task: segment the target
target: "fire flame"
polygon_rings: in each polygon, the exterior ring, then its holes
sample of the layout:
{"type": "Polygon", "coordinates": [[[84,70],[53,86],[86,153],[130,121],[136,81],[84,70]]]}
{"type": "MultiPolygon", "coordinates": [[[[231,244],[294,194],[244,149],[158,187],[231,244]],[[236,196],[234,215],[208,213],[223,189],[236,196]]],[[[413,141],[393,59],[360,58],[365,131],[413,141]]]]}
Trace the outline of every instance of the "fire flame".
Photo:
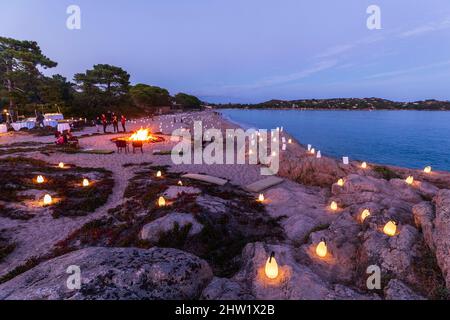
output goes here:
{"type": "Polygon", "coordinates": [[[148,141],[152,139],[154,137],[150,134],[149,129],[144,129],[142,128],[140,129],[130,136],[129,140],[132,141],[148,141]]]}

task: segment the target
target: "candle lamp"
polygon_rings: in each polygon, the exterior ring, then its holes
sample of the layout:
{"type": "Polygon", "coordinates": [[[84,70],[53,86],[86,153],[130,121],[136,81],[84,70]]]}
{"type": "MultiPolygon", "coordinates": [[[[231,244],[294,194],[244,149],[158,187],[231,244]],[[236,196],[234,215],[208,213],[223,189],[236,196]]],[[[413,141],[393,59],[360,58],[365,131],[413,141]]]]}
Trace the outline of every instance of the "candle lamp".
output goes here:
{"type": "Polygon", "coordinates": [[[275,279],[278,275],[278,265],[275,258],[275,254],[273,251],[268,259],[267,259],[265,267],[265,272],[266,276],[270,279],[275,279]]]}
{"type": "Polygon", "coordinates": [[[412,176],[408,176],[405,181],[408,185],[412,185],[414,182],[414,177],[412,176]]]}
{"type": "Polygon", "coordinates": [[[330,209],[334,211],[338,210],[338,206],[336,202],[334,201],[332,201],[330,205],[330,209]]]}
{"type": "Polygon", "coordinates": [[[52,201],[52,197],[48,194],[46,194],[43,199],[43,202],[45,206],[50,205],[51,205],[53,200],[52,201]]]}
{"type": "Polygon", "coordinates": [[[370,211],[369,209],[365,209],[361,214],[361,220],[363,223],[365,219],[371,215],[370,211]]]}
{"type": "Polygon", "coordinates": [[[159,207],[163,207],[166,206],[166,201],[164,197],[162,196],[160,197],[159,197],[158,201],[158,205],[159,207]]]}
{"type": "Polygon", "coordinates": [[[327,254],[328,251],[326,241],[323,237],[316,247],[316,253],[319,257],[324,258],[327,254]]]}
{"type": "Polygon", "coordinates": [[[258,201],[260,202],[264,202],[265,198],[264,194],[260,193],[262,194],[259,194],[258,201]]]}

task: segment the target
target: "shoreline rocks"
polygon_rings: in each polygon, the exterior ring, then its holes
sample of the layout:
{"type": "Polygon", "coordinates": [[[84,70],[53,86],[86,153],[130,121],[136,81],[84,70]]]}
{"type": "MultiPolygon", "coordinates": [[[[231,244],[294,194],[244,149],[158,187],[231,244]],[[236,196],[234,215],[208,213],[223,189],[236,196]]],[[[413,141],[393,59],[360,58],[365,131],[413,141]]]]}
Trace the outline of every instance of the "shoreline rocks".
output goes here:
{"type": "Polygon", "coordinates": [[[0,286],[0,299],[15,300],[57,300],[61,299],[78,300],[104,299],[111,300],[122,299],[126,300],[143,299],[197,299],[206,285],[210,282],[213,277],[211,269],[205,261],[193,255],[179,250],[167,248],[153,248],[148,250],[131,248],[111,248],[91,247],[70,253],[45,262],[5,283],[0,286]],[[70,290],[67,286],[67,280],[71,274],[66,273],[68,266],[79,266],[81,273],[81,290],[70,290]]]}

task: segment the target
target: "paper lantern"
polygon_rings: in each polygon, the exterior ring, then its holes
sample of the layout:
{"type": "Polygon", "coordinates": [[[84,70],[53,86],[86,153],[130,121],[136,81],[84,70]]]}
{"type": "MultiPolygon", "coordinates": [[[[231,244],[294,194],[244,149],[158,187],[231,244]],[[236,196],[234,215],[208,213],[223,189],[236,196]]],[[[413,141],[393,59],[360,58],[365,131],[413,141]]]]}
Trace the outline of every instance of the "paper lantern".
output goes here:
{"type": "Polygon", "coordinates": [[[365,219],[371,215],[370,211],[369,209],[365,209],[361,214],[361,220],[363,223],[365,219]]]}
{"type": "Polygon", "coordinates": [[[179,180],[178,183],[179,186],[183,186],[183,184],[181,180],[179,180]]]}
{"type": "Polygon", "coordinates": [[[165,198],[161,196],[162,197],[159,197],[158,201],[158,205],[159,207],[163,207],[166,206],[166,202],[165,198]]]}
{"type": "Polygon", "coordinates": [[[361,168],[366,169],[367,168],[367,164],[368,163],[364,162],[361,164],[361,168]]]}
{"type": "Polygon", "coordinates": [[[338,206],[336,202],[334,201],[332,201],[330,205],[330,209],[334,211],[336,211],[338,208],[338,206]]]}
{"type": "Polygon", "coordinates": [[[40,184],[44,183],[44,177],[42,175],[38,175],[40,176],[37,176],[36,180],[38,184],[40,184]]]}
{"type": "Polygon", "coordinates": [[[52,203],[52,197],[48,194],[47,193],[44,197],[43,201],[44,205],[51,205],[52,203]]]}
{"type": "Polygon", "coordinates": [[[318,245],[316,247],[316,253],[319,257],[324,258],[327,254],[328,248],[327,250],[327,245],[325,239],[322,238],[318,245]]]}
{"type": "Polygon", "coordinates": [[[265,267],[265,272],[266,276],[270,279],[275,279],[278,275],[278,265],[274,256],[275,256],[275,253],[273,251],[270,256],[267,260],[265,267]]]}
{"type": "Polygon", "coordinates": [[[292,139],[288,139],[288,143],[291,144],[292,144],[292,139]]]}
{"type": "Polygon", "coordinates": [[[157,171],[156,176],[157,177],[159,178],[162,177],[162,172],[161,171],[157,171]]]}
{"type": "Polygon", "coordinates": [[[397,228],[396,222],[392,221],[390,221],[384,226],[383,231],[384,233],[389,236],[394,236],[396,234],[397,228]]]}
{"type": "Polygon", "coordinates": [[[259,194],[258,201],[260,202],[264,202],[265,199],[264,194],[260,193],[262,194],[259,194]]]}
{"type": "Polygon", "coordinates": [[[339,185],[337,186],[343,187],[344,185],[344,181],[341,177],[341,179],[339,179],[337,183],[339,185]]]}
{"type": "Polygon", "coordinates": [[[58,165],[59,168],[64,168],[64,166],[65,166],[63,162],[60,162],[58,165]]]}
{"type": "Polygon", "coordinates": [[[312,148],[310,151],[311,154],[315,154],[315,148],[312,148]]]}
{"type": "Polygon", "coordinates": [[[414,181],[414,177],[412,176],[408,176],[405,181],[408,185],[412,185],[414,181]]]}
{"type": "Polygon", "coordinates": [[[89,180],[85,178],[84,180],[83,178],[82,185],[84,187],[88,187],[90,183],[89,184],[89,180]]]}
{"type": "Polygon", "coordinates": [[[430,166],[428,166],[424,168],[424,172],[427,173],[431,173],[432,171],[432,167],[430,166]]]}

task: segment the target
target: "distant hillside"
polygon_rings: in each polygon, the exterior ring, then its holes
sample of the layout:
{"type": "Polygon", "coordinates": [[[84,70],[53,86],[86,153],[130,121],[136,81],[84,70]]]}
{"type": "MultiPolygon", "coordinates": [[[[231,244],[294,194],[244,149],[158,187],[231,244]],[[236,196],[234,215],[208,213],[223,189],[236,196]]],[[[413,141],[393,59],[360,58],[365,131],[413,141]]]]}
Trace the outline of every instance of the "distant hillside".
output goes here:
{"type": "Polygon", "coordinates": [[[293,100],[288,101],[282,100],[272,100],[265,102],[254,104],[214,104],[211,106],[218,108],[253,108],[251,109],[264,108],[315,109],[333,109],[356,110],[441,110],[450,110],[450,101],[427,100],[412,102],[397,102],[389,100],[377,98],[337,98],[335,99],[315,99],[293,100]]]}

